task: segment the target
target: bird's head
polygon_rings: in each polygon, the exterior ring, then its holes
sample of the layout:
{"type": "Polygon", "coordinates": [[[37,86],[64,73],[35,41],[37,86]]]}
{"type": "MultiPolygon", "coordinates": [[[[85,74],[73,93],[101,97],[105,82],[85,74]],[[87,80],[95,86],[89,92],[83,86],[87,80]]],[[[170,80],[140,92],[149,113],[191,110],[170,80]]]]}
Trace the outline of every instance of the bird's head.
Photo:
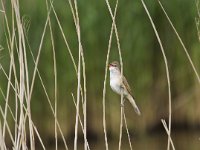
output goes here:
{"type": "Polygon", "coordinates": [[[119,71],[120,73],[120,64],[116,61],[114,61],[108,65],[110,71],[119,71]]]}

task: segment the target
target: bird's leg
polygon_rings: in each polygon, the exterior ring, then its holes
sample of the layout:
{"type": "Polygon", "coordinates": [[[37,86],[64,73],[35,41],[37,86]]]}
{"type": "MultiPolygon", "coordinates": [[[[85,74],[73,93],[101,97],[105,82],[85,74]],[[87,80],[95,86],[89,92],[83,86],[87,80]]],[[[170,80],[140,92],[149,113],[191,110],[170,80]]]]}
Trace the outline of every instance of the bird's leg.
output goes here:
{"type": "Polygon", "coordinates": [[[124,107],[125,98],[123,98],[123,100],[121,104],[121,107],[124,107]]]}

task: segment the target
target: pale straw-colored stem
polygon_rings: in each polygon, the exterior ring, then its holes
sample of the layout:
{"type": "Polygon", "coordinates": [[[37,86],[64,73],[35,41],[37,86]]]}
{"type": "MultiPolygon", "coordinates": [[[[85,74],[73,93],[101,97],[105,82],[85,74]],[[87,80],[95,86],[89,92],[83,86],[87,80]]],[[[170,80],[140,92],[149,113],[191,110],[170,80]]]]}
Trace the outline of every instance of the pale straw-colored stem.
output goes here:
{"type": "MultiPolygon", "coordinates": [[[[163,119],[161,119],[161,121],[165,129],[167,134],[169,135],[170,133],[168,128],[167,125],[166,121],[163,119]]],[[[175,150],[175,147],[171,138],[171,135],[170,138],[170,142],[173,150],[175,150]]]]}
{"type": "MultiPolygon", "coordinates": [[[[106,3],[110,14],[114,25],[114,29],[116,37],[118,50],[119,54],[120,63],[121,67],[121,78],[123,78],[123,64],[121,51],[121,47],[120,45],[118,32],[116,24],[114,14],[113,16],[112,10],[111,8],[108,0],[106,0],[106,3]]],[[[119,148],[117,149],[121,150],[121,143],[122,137],[123,121],[123,109],[125,108],[121,107],[120,124],[120,128],[119,143],[119,148]]],[[[121,94],[121,105],[123,102],[123,94],[121,94]]],[[[118,4],[118,0],[116,0],[116,4],[118,4]]]]}
{"type": "Polygon", "coordinates": [[[131,142],[131,140],[128,128],[126,118],[125,111],[123,111],[124,121],[127,134],[129,143],[130,149],[133,150],[131,142]]]}
{"type": "MultiPolygon", "coordinates": [[[[83,130],[85,130],[84,127],[84,126],[81,119],[80,114],[78,114],[79,122],[80,123],[83,134],[84,134],[85,131],[83,130]]],[[[76,105],[75,99],[73,94],[71,94],[72,96],[75,107],[77,108],[77,103],[76,105]]],[[[90,150],[89,144],[86,138],[86,145],[88,150],[90,150]]]]}
{"type": "Polygon", "coordinates": [[[147,14],[152,26],[157,39],[160,46],[164,61],[165,65],[166,74],[168,87],[169,107],[169,115],[168,130],[169,128],[168,141],[167,150],[170,150],[170,146],[171,130],[171,118],[172,114],[171,109],[171,93],[170,78],[169,73],[168,64],[164,49],[158,33],[154,23],[148,10],[146,6],[146,5],[143,0],[141,0],[143,6],[147,14]]]}
{"type": "MultiPolygon", "coordinates": [[[[103,95],[102,106],[103,104],[103,126],[104,134],[105,144],[106,150],[108,150],[109,149],[108,144],[107,134],[106,125],[106,108],[105,103],[106,89],[106,85],[107,81],[106,83],[108,69],[109,59],[111,47],[113,33],[114,27],[114,22],[112,22],[112,25],[110,33],[108,48],[106,60],[105,73],[104,80],[103,95]]],[[[115,8],[114,14],[114,18],[115,18],[117,11],[118,3],[116,3],[115,8]]]]}
{"type": "MultiPolygon", "coordinates": [[[[51,19],[48,14],[48,21],[50,32],[51,42],[52,46],[53,58],[54,68],[53,66],[54,70],[54,105],[55,119],[54,123],[55,129],[55,149],[57,150],[58,148],[58,142],[57,127],[57,122],[56,124],[57,116],[57,73],[56,60],[56,56],[54,43],[53,32],[52,33],[51,19]]],[[[48,1],[46,0],[46,4],[47,10],[49,10],[48,1]]]]}
{"type": "Polygon", "coordinates": [[[78,133],[78,117],[79,111],[80,95],[80,91],[81,87],[80,89],[81,85],[80,87],[81,79],[81,47],[82,49],[81,44],[81,38],[80,31],[79,18],[77,5],[77,1],[75,0],[74,1],[75,8],[76,22],[76,28],[79,48],[78,67],[78,79],[77,94],[77,100],[76,115],[75,130],[74,146],[74,150],[77,150],[78,133]]]}
{"type": "Polygon", "coordinates": [[[174,31],[174,32],[176,35],[183,48],[184,51],[190,63],[190,65],[191,65],[194,72],[196,76],[199,83],[200,85],[200,78],[196,68],[194,65],[194,64],[188,52],[188,51],[183,42],[177,31],[168,15],[165,10],[163,6],[159,0],[157,1],[159,2],[161,9],[162,7],[162,10],[164,13],[167,19],[174,31]]]}

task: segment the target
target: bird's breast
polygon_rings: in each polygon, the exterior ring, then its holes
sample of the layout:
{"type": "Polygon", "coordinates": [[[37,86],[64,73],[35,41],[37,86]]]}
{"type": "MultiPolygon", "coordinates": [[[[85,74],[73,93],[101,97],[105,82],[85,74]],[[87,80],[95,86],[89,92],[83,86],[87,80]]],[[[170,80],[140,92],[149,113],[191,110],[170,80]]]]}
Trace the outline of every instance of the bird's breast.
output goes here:
{"type": "Polygon", "coordinates": [[[120,78],[111,78],[110,81],[110,85],[113,91],[119,94],[121,94],[121,82],[120,78]]]}

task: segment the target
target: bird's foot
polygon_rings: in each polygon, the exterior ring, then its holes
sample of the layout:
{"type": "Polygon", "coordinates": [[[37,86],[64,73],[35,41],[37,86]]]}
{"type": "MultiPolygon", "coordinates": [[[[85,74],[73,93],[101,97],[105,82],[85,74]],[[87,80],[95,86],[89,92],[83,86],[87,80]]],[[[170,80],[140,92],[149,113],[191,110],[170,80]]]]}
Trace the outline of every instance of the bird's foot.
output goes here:
{"type": "Polygon", "coordinates": [[[121,107],[125,107],[124,106],[125,99],[123,99],[122,103],[120,105],[121,107]]]}

